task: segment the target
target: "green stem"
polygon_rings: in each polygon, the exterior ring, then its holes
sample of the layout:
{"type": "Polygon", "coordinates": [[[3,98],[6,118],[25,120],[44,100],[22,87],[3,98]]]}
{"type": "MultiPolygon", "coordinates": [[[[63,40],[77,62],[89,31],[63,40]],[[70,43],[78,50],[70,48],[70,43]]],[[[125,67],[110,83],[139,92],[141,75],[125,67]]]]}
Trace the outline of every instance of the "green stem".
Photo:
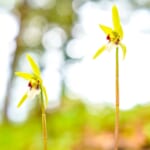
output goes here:
{"type": "Polygon", "coordinates": [[[43,140],[44,150],[47,150],[47,129],[46,120],[46,116],[44,102],[43,93],[41,89],[41,103],[42,117],[42,126],[43,140]]]}
{"type": "Polygon", "coordinates": [[[119,56],[118,46],[116,49],[116,110],[115,115],[116,113],[115,118],[115,150],[118,150],[119,138],[119,60],[118,56],[119,58],[118,54],[119,56]]]}
{"type": "Polygon", "coordinates": [[[46,116],[45,112],[43,113],[42,114],[42,126],[43,134],[43,138],[44,150],[47,150],[47,131],[46,120],[46,116]]]}

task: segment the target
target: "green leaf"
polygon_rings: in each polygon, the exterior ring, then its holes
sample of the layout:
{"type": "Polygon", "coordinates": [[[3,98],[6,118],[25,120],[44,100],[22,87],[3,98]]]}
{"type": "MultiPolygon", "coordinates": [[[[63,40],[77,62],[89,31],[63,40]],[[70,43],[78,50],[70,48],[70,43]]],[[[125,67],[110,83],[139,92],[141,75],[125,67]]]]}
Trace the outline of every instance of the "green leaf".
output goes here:
{"type": "Polygon", "coordinates": [[[120,43],[119,44],[120,48],[121,47],[123,54],[123,59],[125,59],[126,55],[126,46],[124,44],[120,43]]]}
{"type": "Polygon", "coordinates": [[[27,98],[27,92],[26,92],[21,99],[17,105],[18,108],[22,105],[27,98]]]}
{"type": "Polygon", "coordinates": [[[102,51],[103,53],[106,49],[106,45],[104,45],[100,48],[99,48],[93,57],[93,59],[96,59],[101,53],[102,55],[102,51]]]}
{"type": "Polygon", "coordinates": [[[38,66],[31,56],[28,54],[27,53],[27,57],[26,55],[28,61],[29,61],[30,64],[33,72],[35,75],[40,76],[40,70],[38,66]]]}
{"type": "Polygon", "coordinates": [[[107,35],[108,35],[112,34],[113,30],[111,28],[104,25],[102,25],[100,24],[99,26],[103,32],[107,35]]]}
{"type": "Polygon", "coordinates": [[[22,72],[15,72],[15,76],[16,75],[23,78],[27,80],[31,80],[35,78],[34,75],[28,73],[22,72]]]}
{"type": "Polygon", "coordinates": [[[43,85],[42,88],[42,89],[46,102],[45,100],[46,103],[46,107],[48,103],[48,97],[46,89],[43,85]]]}

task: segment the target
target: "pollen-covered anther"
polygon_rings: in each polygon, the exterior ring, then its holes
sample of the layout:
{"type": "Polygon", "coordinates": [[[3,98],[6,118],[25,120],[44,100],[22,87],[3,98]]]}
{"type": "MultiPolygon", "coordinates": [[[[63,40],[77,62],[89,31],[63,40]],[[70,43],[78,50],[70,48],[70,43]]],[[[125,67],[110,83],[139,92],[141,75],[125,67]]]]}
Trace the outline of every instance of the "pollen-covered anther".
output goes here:
{"type": "Polygon", "coordinates": [[[37,80],[36,89],[39,89],[40,87],[40,82],[41,81],[37,80]]]}
{"type": "Polygon", "coordinates": [[[115,42],[116,45],[119,44],[120,40],[119,37],[115,42]]]}
{"type": "Polygon", "coordinates": [[[39,89],[40,85],[38,83],[36,86],[36,89],[39,89]]]}

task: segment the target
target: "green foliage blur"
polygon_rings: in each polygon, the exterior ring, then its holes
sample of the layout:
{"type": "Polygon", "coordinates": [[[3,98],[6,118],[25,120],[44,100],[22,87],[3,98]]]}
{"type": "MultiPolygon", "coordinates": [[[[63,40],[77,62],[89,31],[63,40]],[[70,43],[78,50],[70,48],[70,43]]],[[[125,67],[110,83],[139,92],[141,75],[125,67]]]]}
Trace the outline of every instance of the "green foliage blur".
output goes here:
{"type": "MultiPolygon", "coordinates": [[[[109,105],[102,106],[98,105],[90,105],[84,104],[80,99],[72,100],[66,97],[63,97],[60,107],[53,109],[47,111],[47,118],[48,140],[48,150],[74,150],[79,149],[86,150],[110,149],[114,146],[107,143],[113,143],[114,125],[114,114],[115,108],[109,105]]],[[[29,118],[25,121],[19,124],[17,123],[6,123],[0,125],[0,149],[6,150],[10,149],[19,150],[42,150],[43,147],[42,142],[42,138],[41,115],[39,111],[34,110],[30,114],[29,118]]],[[[150,105],[146,105],[144,106],[137,106],[132,109],[124,111],[121,111],[120,118],[120,147],[133,150],[148,147],[149,149],[150,137],[150,122],[149,118],[150,114],[150,105]]]]}

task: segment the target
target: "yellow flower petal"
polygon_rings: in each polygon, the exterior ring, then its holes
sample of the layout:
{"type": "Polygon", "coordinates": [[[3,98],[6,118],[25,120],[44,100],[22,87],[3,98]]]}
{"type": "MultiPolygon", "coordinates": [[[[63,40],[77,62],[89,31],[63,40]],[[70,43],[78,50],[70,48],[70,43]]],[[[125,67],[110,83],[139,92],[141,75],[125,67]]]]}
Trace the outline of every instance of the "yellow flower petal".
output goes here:
{"type": "Polygon", "coordinates": [[[106,35],[108,35],[112,34],[113,30],[111,28],[104,25],[102,25],[100,24],[99,26],[106,35]]]}
{"type": "Polygon", "coordinates": [[[18,108],[22,105],[27,98],[28,96],[27,97],[27,92],[26,92],[21,99],[17,105],[18,108]]]}
{"type": "Polygon", "coordinates": [[[123,32],[122,27],[120,21],[120,19],[117,7],[116,6],[115,4],[112,8],[112,18],[114,29],[120,36],[121,40],[123,37],[123,32]]]}
{"type": "Polygon", "coordinates": [[[122,39],[124,35],[123,30],[121,24],[119,29],[118,27],[118,32],[120,36],[121,40],[122,39]]]}
{"type": "Polygon", "coordinates": [[[112,19],[115,31],[116,30],[118,29],[118,26],[120,26],[120,19],[117,7],[115,6],[117,5],[113,5],[112,10],[112,19]]]}
{"type": "Polygon", "coordinates": [[[123,54],[123,59],[125,59],[126,53],[126,46],[124,44],[120,43],[119,44],[120,48],[121,47],[123,54]]]}
{"type": "Polygon", "coordinates": [[[40,76],[40,70],[38,66],[31,56],[28,54],[26,55],[28,56],[26,56],[31,66],[32,70],[35,75],[40,76]]]}
{"type": "Polygon", "coordinates": [[[104,45],[100,48],[99,48],[93,57],[93,59],[96,59],[100,54],[106,50],[106,45],[104,45]]]}
{"type": "Polygon", "coordinates": [[[31,80],[35,78],[34,75],[28,73],[22,72],[15,72],[15,76],[16,75],[23,78],[27,80],[31,80]]]}
{"type": "Polygon", "coordinates": [[[42,89],[46,102],[45,100],[46,103],[46,107],[48,103],[48,97],[46,89],[43,85],[42,88],[42,89]]]}

